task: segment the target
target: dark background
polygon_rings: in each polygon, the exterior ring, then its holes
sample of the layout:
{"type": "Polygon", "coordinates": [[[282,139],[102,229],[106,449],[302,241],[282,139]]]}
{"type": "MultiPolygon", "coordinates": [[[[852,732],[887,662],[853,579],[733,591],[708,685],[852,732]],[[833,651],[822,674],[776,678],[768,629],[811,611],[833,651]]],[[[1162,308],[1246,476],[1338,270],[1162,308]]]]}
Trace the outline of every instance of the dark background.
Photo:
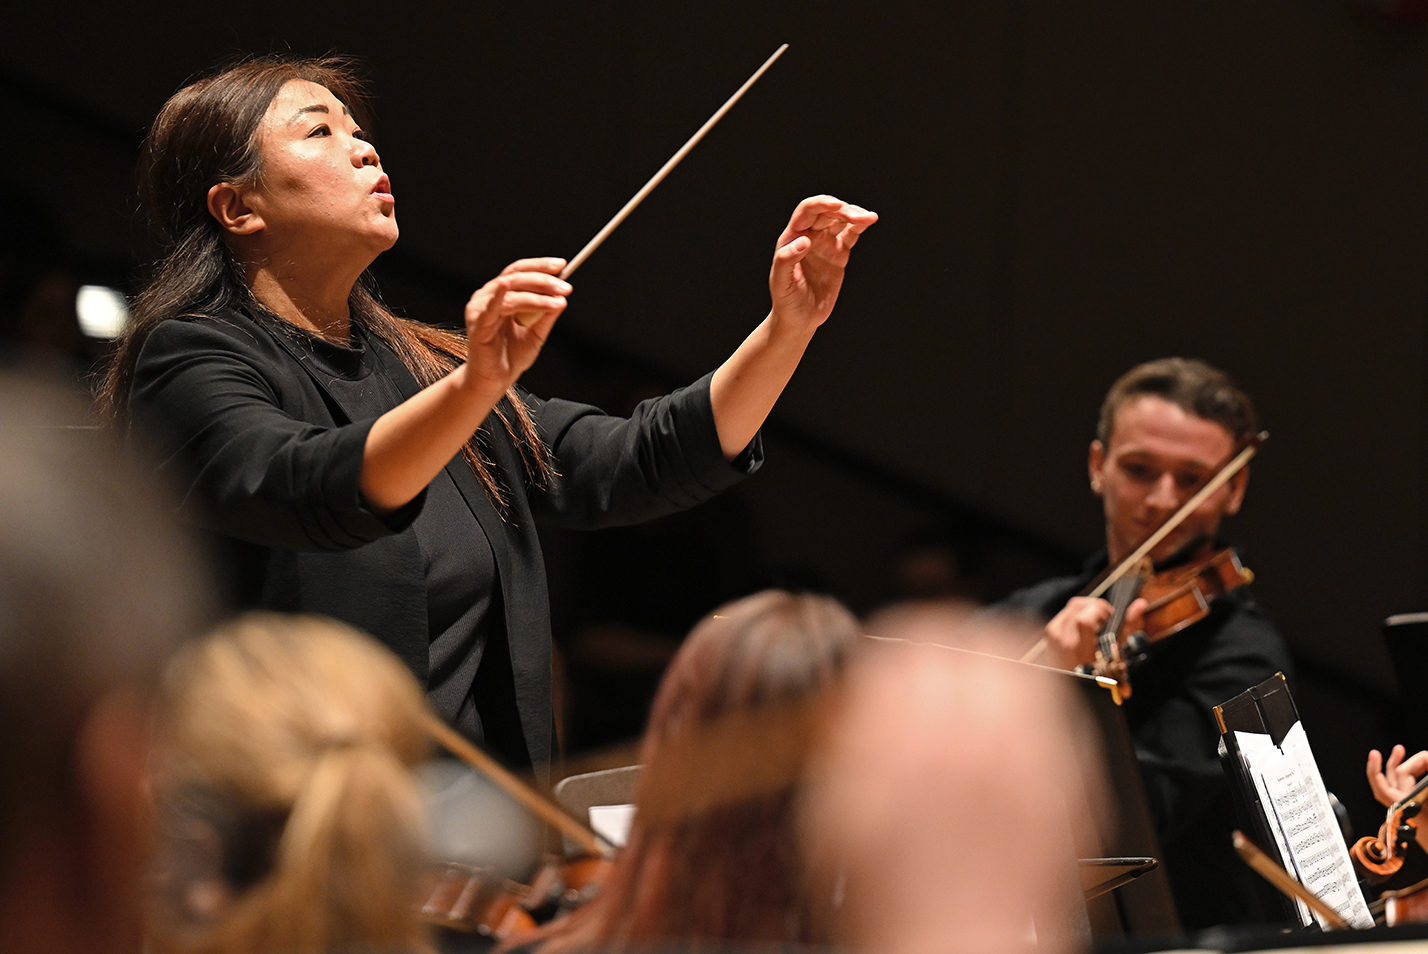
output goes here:
{"type": "MultiPolygon", "coordinates": [[[[7,15],[0,46],[5,181],[0,206],[11,264],[43,245],[78,279],[133,287],[153,251],[135,214],[133,170],[136,143],[163,100],[192,75],[241,52],[350,53],[367,63],[375,91],[375,139],[395,188],[403,239],[377,266],[387,300],[413,317],[454,322],[469,291],[518,255],[573,254],[781,41],[792,49],[576,276],[573,302],[527,385],[612,408],[712,369],[765,314],[771,246],[798,198],[828,191],[882,214],[855,252],[843,298],[775,412],[763,473],[715,506],[657,527],[548,542],[560,631],[576,677],[606,650],[633,674],[621,693],[638,699],[663,648],[718,600],[769,582],[828,587],[863,612],[894,596],[898,557],[912,541],[955,542],[967,591],[987,598],[1080,562],[1103,535],[1083,463],[1099,401],[1110,381],[1137,361],[1172,354],[1202,357],[1230,371],[1255,398],[1272,439],[1255,463],[1246,511],[1229,527],[1301,666],[1296,693],[1327,778],[1365,829],[1378,824],[1361,774],[1365,750],[1403,737],[1395,678],[1377,629],[1386,614],[1428,608],[1425,592],[1425,316],[1428,300],[1428,28],[1376,15],[1351,0],[1084,0],[1078,3],[545,3],[541,4],[89,3],[53,0],[7,15]]],[[[586,712],[572,742],[595,745],[620,731],[586,712]]]]}

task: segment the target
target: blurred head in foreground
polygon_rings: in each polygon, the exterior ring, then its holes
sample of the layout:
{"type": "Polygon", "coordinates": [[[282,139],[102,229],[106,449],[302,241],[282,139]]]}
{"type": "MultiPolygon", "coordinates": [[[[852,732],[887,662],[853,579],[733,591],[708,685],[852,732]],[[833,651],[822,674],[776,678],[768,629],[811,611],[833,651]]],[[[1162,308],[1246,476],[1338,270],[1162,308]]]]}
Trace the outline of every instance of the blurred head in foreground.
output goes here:
{"type": "Polygon", "coordinates": [[[409,769],[427,756],[425,696],[405,666],[377,643],[342,624],[314,617],[253,614],[226,625],[176,658],[165,679],[156,790],[160,806],[160,875],[153,904],[154,942],[159,951],[206,952],[278,951],[295,954],[337,951],[421,951],[428,946],[415,904],[426,860],[425,826],[419,790],[409,769]]]}
{"type": "Polygon", "coordinates": [[[877,634],[908,641],[879,643],[849,672],[842,704],[825,734],[828,743],[811,766],[803,825],[813,869],[841,873],[843,888],[834,941],[840,947],[877,950],[882,954],[998,954],[1035,949],[1040,954],[1071,952],[1086,943],[1084,917],[1073,832],[1096,832],[1088,804],[1098,804],[1099,757],[1095,738],[1064,691],[1064,676],[994,657],[1008,645],[1024,644],[1026,636],[964,610],[909,607],[885,617],[877,634]]]}
{"type": "Polygon", "coordinates": [[[855,617],[831,598],[767,591],[721,607],[697,625],[675,657],[657,692],[642,750],[642,772],[636,796],[636,815],[627,842],[599,896],[552,931],[541,951],[618,950],[675,940],[683,947],[752,943],[819,942],[826,939],[826,905],[805,876],[796,831],[796,797],[818,724],[860,632],[855,617]]]}
{"type": "Polygon", "coordinates": [[[71,393],[12,378],[0,378],[0,767],[0,951],[139,951],[139,886],[148,841],[143,782],[148,753],[149,700],[160,670],[175,646],[206,624],[208,591],[197,555],[169,518],[174,509],[100,433],[61,425],[87,417],[71,393]]]}

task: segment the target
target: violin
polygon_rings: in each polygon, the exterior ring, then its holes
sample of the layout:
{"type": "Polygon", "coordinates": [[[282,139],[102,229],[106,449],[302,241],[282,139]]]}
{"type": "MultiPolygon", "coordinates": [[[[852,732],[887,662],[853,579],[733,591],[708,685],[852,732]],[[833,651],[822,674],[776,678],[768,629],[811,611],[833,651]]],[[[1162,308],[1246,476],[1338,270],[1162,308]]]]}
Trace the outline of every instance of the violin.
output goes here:
{"type": "MultiPolygon", "coordinates": [[[[1226,548],[1176,565],[1161,573],[1155,573],[1148,557],[1152,550],[1249,462],[1269,436],[1264,431],[1247,439],[1187,500],[1122,561],[1102,575],[1081,595],[1099,597],[1109,591],[1114,613],[1098,637],[1098,655],[1088,671],[1117,680],[1120,696],[1130,697],[1129,666],[1143,659],[1149,644],[1180,631],[1208,615],[1212,600],[1253,580],[1253,573],[1243,567],[1232,549],[1226,548]],[[1130,603],[1142,594],[1150,601],[1140,632],[1124,638],[1120,633],[1130,603]],[[1129,656],[1121,650],[1124,643],[1129,656]]],[[[1197,540],[1181,551],[1207,548],[1205,543],[1197,540]]],[[[1044,646],[1044,641],[1037,644],[1024,660],[1044,646]]]]}
{"type": "MultiPolygon", "coordinates": [[[[1416,838],[1415,819],[1428,799],[1428,776],[1424,776],[1407,795],[1388,808],[1384,824],[1377,835],[1360,838],[1350,849],[1350,855],[1357,869],[1373,884],[1380,884],[1397,874],[1403,867],[1411,844],[1416,838]]],[[[1428,880],[1405,888],[1384,892],[1369,908],[1381,910],[1386,925],[1428,923],[1428,880]]]]}
{"type": "Polygon", "coordinates": [[[1128,640],[1128,649],[1133,653],[1142,654],[1148,645],[1179,632],[1209,615],[1211,603],[1220,596],[1253,582],[1255,574],[1242,564],[1233,548],[1226,547],[1203,555],[1182,565],[1172,567],[1155,576],[1142,587],[1141,596],[1149,601],[1142,622],[1143,631],[1128,640]]]}
{"type": "Polygon", "coordinates": [[[421,906],[421,913],[428,922],[459,931],[477,933],[497,941],[505,941],[534,930],[538,924],[526,905],[529,888],[516,882],[495,877],[490,869],[478,868],[453,862],[443,862],[430,873],[426,900],[421,906]]]}
{"type": "Polygon", "coordinates": [[[1414,820],[1428,799],[1428,776],[1424,776],[1406,796],[1389,807],[1384,824],[1378,835],[1361,837],[1350,849],[1350,855],[1371,882],[1379,884],[1396,874],[1402,867],[1410,845],[1416,838],[1414,820]]]}
{"type": "Polygon", "coordinates": [[[1214,600],[1254,580],[1254,573],[1242,564],[1233,548],[1212,549],[1206,541],[1199,541],[1191,545],[1197,555],[1187,560],[1181,559],[1157,573],[1148,558],[1143,557],[1130,572],[1124,575],[1112,585],[1109,594],[1114,613],[1098,637],[1097,662],[1085,668],[1088,673],[1117,679],[1122,696],[1130,696],[1129,669],[1145,659],[1150,645],[1175,634],[1206,617],[1214,600]],[[1139,631],[1132,634],[1121,633],[1129,606],[1138,597],[1148,601],[1139,631]]]}
{"type": "Polygon", "coordinates": [[[612,862],[607,858],[582,854],[568,859],[550,855],[527,885],[510,879],[497,877],[492,870],[451,862],[440,863],[429,875],[426,900],[421,906],[422,915],[428,922],[467,933],[476,933],[499,942],[519,939],[541,924],[570,912],[593,897],[607,876],[612,862]]]}
{"type": "Polygon", "coordinates": [[[431,923],[504,941],[535,929],[539,922],[564,914],[593,897],[609,872],[615,850],[610,843],[525,784],[433,714],[424,719],[426,732],[439,744],[490,779],[499,788],[580,846],[583,852],[568,859],[549,856],[528,885],[495,876],[491,870],[450,862],[439,865],[431,874],[426,902],[420,908],[431,923]]]}

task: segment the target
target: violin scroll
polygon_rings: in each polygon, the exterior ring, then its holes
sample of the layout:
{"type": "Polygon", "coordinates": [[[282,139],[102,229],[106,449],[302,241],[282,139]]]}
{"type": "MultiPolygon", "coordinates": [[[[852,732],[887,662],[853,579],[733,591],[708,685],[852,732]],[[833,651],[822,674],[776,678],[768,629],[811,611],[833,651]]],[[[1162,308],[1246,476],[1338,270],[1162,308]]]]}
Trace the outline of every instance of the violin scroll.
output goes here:
{"type": "Polygon", "coordinates": [[[1415,786],[1410,794],[1389,808],[1384,825],[1377,836],[1366,836],[1358,840],[1350,849],[1350,855],[1371,882],[1378,884],[1398,873],[1404,864],[1410,845],[1416,838],[1415,817],[1421,812],[1423,799],[1428,798],[1428,775],[1415,786]]]}

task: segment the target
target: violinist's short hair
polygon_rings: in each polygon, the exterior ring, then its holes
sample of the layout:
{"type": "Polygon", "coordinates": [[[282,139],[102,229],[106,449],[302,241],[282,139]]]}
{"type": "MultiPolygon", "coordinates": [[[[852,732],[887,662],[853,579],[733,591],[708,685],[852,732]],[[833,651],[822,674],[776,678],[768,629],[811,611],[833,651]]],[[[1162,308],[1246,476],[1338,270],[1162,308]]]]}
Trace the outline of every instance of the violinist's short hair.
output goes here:
{"type": "Polygon", "coordinates": [[[1172,357],[1142,363],[1121,376],[1110,388],[1102,405],[1097,430],[1097,439],[1108,445],[1114,426],[1116,413],[1128,400],[1147,395],[1162,398],[1205,420],[1218,424],[1226,430],[1237,444],[1258,431],[1258,419],[1252,401],[1226,373],[1201,360],[1172,357]]]}

